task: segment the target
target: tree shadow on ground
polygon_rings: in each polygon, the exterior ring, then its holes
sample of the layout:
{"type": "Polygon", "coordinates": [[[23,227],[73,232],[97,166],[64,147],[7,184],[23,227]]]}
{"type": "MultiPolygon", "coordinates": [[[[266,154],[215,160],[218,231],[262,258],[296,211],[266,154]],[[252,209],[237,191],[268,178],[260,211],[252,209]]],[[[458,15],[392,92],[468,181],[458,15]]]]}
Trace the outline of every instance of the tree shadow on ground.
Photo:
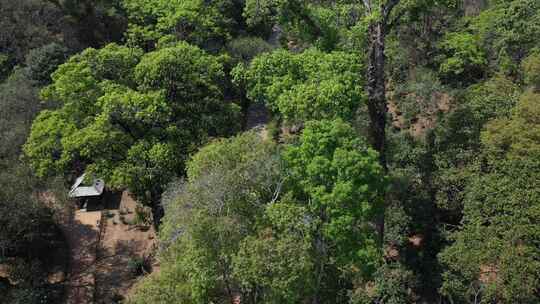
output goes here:
{"type": "Polygon", "coordinates": [[[118,240],[112,248],[100,248],[99,253],[99,261],[98,268],[96,272],[96,280],[99,286],[97,288],[96,299],[100,299],[97,303],[115,303],[115,297],[120,294],[124,294],[127,289],[131,286],[136,276],[129,264],[136,259],[141,259],[138,249],[142,247],[144,242],[137,240],[118,240]]]}

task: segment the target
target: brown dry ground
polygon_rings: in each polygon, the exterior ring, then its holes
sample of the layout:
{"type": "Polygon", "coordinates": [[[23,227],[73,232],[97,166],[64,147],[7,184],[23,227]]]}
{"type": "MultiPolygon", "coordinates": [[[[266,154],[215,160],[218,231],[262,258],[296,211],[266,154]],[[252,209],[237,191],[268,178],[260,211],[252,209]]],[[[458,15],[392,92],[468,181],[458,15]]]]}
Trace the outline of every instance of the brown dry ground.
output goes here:
{"type": "Polygon", "coordinates": [[[6,264],[0,264],[0,279],[4,279],[11,283],[11,284],[15,284],[17,282],[13,282],[10,277],[10,267],[6,264]]]}
{"type": "Polygon", "coordinates": [[[152,225],[145,227],[131,225],[134,217],[137,204],[127,191],[117,196],[119,202],[113,202],[114,195],[105,197],[106,202],[102,210],[88,212],[76,211],[70,225],[64,228],[70,249],[70,263],[68,278],[66,286],[66,304],[105,304],[116,303],[126,295],[129,289],[138,279],[128,268],[129,261],[137,257],[145,257],[151,261],[156,248],[155,231],[152,225]]]}
{"type": "MultiPolygon", "coordinates": [[[[447,94],[443,93],[434,93],[433,98],[436,102],[435,106],[413,119],[408,128],[409,133],[416,138],[420,138],[424,136],[428,130],[432,129],[436,126],[438,113],[446,113],[450,111],[452,103],[451,97],[447,94]]],[[[388,95],[388,111],[392,120],[392,126],[400,130],[406,129],[407,123],[402,113],[399,108],[399,106],[392,98],[391,94],[388,95]]]]}
{"type": "Polygon", "coordinates": [[[70,249],[70,264],[67,284],[66,285],[66,303],[71,304],[78,304],[93,303],[95,280],[93,269],[96,262],[96,252],[99,241],[101,214],[99,211],[89,212],[76,211],[73,220],[68,227],[66,227],[64,232],[66,236],[70,249]]]}
{"type": "Polygon", "coordinates": [[[123,192],[119,208],[115,210],[108,210],[109,215],[103,217],[103,221],[102,235],[98,252],[98,257],[101,262],[97,264],[96,273],[96,303],[114,303],[114,299],[119,299],[125,297],[132,285],[136,282],[137,278],[130,270],[128,266],[131,259],[138,258],[145,258],[151,261],[157,245],[155,238],[156,234],[152,225],[142,227],[128,224],[133,222],[137,204],[128,192],[123,192]]]}

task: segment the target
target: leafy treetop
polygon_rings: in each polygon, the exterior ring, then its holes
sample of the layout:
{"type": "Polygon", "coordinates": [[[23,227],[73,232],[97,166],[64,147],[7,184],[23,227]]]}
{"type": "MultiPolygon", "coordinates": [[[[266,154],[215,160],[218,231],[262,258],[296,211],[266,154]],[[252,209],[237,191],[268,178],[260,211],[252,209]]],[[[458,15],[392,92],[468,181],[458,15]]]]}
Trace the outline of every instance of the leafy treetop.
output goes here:
{"type": "Polygon", "coordinates": [[[99,50],[89,49],[73,57],[53,74],[53,83],[42,91],[42,98],[58,104],[58,109],[42,111],[36,119],[24,150],[38,176],[86,170],[103,177],[111,187],[126,187],[147,200],[159,194],[161,186],[174,176],[182,173],[186,156],[209,137],[225,134],[236,127],[228,121],[238,113],[235,105],[224,102],[220,85],[223,74],[222,66],[217,57],[210,56],[198,48],[182,42],[145,54],[139,49],[111,44],[99,50]]]}
{"type": "Polygon", "coordinates": [[[324,53],[315,49],[311,49],[299,54],[293,54],[284,50],[279,50],[272,53],[266,53],[254,59],[248,67],[240,65],[233,71],[236,82],[246,85],[248,98],[255,102],[263,102],[275,113],[290,121],[305,121],[313,119],[326,119],[341,118],[348,121],[352,120],[358,107],[363,101],[365,96],[362,89],[363,81],[360,73],[362,66],[360,59],[355,55],[342,52],[324,53]]]}

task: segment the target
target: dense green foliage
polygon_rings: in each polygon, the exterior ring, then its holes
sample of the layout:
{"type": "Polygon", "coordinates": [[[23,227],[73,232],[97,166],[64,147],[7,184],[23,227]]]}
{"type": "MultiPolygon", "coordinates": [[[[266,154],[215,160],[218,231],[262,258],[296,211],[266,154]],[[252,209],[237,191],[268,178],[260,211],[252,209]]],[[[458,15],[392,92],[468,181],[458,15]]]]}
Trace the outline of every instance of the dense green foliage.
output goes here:
{"type": "Polygon", "coordinates": [[[283,50],[261,55],[254,59],[247,68],[240,66],[234,71],[236,82],[245,83],[247,90],[247,97],[254,102],[264,102],[270,110],[283,116],[283,118],[292,122],[304,121],[314,119],[330,119],[338,117],[349,121],[353,119],[357,109],[364,98],[362,90],[363,80],[359,78],[361,67],[358,56],[341,52],[328,54],[312,49],[296,55],[283,50]]]}
{"type": "Polygon", "coordinates": [[[308,209],[311,213],[320,217],[318,240],[328,247],[324,251],[331,256],[338,268],[357,268],[368,273],[373,270],[377,260],[377,248],[373,228],[369,224],[382,209],[382,199],[384,191],[383,171],[377,160],[377,153],[358,138],[351,127],[339,120],[335,121],[322,120],[308,123],[302,135],[300,146],[288,148],[284,155],[290,169],[290,178],[299,197],[308,197],[308,209]]]}
{"type": "Polygon", "coordinates": [[[271,201],[279,181],[280,168],[275,145],[269,142],[263,142],[255,133],[248,133],[232,139],[216,141],[200,150],[188,164],[187,180],[172,184],[164,195],[165,216],[163,221],[161,239],[168,246],[163,255],[164,271],[138,288],[135,303],[161,302],[166,303],[205,303],[232,296],[233,280],[233,259],[239,250],[239,242],[248,235],[256,231],[257,219],[264,213],[265,205],[271,201]]]}
{"type": "Polygon", "coordinates": [[[469,301],[481,295],[486,301],[532,303],[537,302],[537,287],[540,281],[539,249],[537,245],[540,240],[538,232],[538,222],[540,218],[539,167],[539,144],[538,139],[540,135],[538,95],[526,92],[516,106],[510,118],[502,118],[490,121],[482,135],[482,143],[485,148],[483,155],[487,167],[481,174],[475,174],[465,188],[463,219],[463,228],[451,236],[456,242],[441,254],[442,261],[448,264],[449,270],[445,274],[445,283],[442,290],[453,298],[469,301]]]}
{"type": "Polygon", "coordinates": [[[223,76],[223,68],[218,58],[206,54],[197,48],[182,42],[143,55],[142,50],[110,44],[100,50],[88,49],[79,55],[74,56],[53,74],[53,83],[42,91],[42,98],[59,104],[59,109],[42,111],[34,122],[25,150],[26,155],[38,175],[65,174],[76,168],[86,167],[86,171],[104,178],[111,187],[126,187],[149,203],[161,192],[160,188],[179,172],[183,172],[185,156],[210,136],[226,134],[235,129],[234,125],[225,122],[235,119],[235,106],[222,101],[220,82],[223,76]]]}
{"type": "Polygon", "coordinates": [[[228,0],[211,1],[195,0],[176,0],[172,1],[166,0],[151,1],[137,0],[124,0],[123,4],[127,14],[129,23],[126,35],[131,43],[143,46],[150,46],[156,42],[164,35],[172,35],[177,38],[210,50],[217,50],[233,37],[239,29],[241,25],[242,6],[240,1],[228,0]]]}
{"type": "Polygon", "coordinates": [[[65,259],[67,249],[55,219],[56,209],[44,205],[37,197],[42,191],[53,190],[53,183],[64,191],[61,184],[37,180],[28,166],[18,160],[33,119],[45,105],[39,103],[37,82],[30,78],[31,72],[29,67],[16,69],[4,83],[0,84],[0,137],[2,141],[0,148],[0,182],[3,186],[0,192],[0,260],[3,271],[8,271],[9,279],[2,276],[0,280],[0,298],[7,303],[58,303],[63,293],[62,284],[50,284],[47,280],[47,274],[60,264],[57,259],[65,259]]]}
{"type": "Polygon", "coordinates": [[[0,224],[0,266],[10,269],[8,277],[0,277],[0,302],[7,298],[9,303],[57,303],[66,284],[47,284],[49,253],[66,253],[58,227],[58,217],[67,207],[61,204],[43,204],[42,193],[66,186],[82,173],[102,177],[110,190],[130,190],[140,202],[151,205],[160,246],[156,253],[162,269],[138,281],[127,303],[454,303],[538,303],[540,299],[540,176],[540,0],[442,0],[287,1],[279,0],[4,0],[0,5],[0,224]]]}
{"type": "Polygon", "coordinates": [[[284,163],[274,143],[262,140],[256,133],[246,133],[230,139],[213,143],[200,150],[188,164],[187,181],[171,185],[164,201],[165,215],[161,238],[167,248],[163,251],[162,262],[166,270],[138,287],[135,303],[159,302],[168,303],[203,303],[228,301],[239,295],[249,303],[296,303],[306,297],[327,303],[332,303],[345,295],[329,293],[334,287],[344,288],[355,275],[370,277],[380,259],[373,230],[368,223],[380,209],[384,180],[375,152],[358,139],[350,126],[341,121],[321,121],[308,124],[299,144],[288,147],[283,153],[284,163]],[[163,286],[167,290],[156,289],[156,285],[163,286]],[[179,281],[169,281],[176,276],[179,281]]]}

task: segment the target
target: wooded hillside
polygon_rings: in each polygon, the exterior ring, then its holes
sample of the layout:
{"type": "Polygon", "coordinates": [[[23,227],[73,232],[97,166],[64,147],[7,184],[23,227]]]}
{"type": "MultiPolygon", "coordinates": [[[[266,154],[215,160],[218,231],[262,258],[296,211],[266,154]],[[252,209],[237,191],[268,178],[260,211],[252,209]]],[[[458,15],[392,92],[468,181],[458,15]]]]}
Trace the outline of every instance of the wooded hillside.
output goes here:
{"type": "Polygon", "coordinates": [[[143,260],[132,260],[137,282],[128,294],[93,300],[97,303],[157,304],[224,303],[400,304],[405,303],[540,303],[540,0],[287,0],[0,0],[0,303],[49,304],[66,303],[66,281],[49,279],[52,269],[64,267],[69,251],[63,226],[79,206],[66,195],[74,180],[83,174],[102,179],[110,193],[129,192],[137,201],[145,224],[152,222],[158,234],[153,273],[143,260]]]}

